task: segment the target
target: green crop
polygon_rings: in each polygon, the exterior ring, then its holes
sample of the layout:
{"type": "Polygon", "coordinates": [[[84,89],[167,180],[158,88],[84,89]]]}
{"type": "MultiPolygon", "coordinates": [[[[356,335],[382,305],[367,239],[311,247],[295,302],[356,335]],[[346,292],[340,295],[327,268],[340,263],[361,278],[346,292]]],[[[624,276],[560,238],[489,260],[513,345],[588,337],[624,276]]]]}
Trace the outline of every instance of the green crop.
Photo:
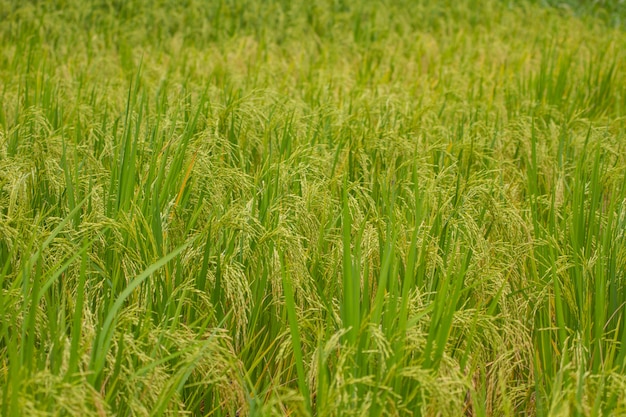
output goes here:
{"type": "Polygon", "coordinates": [[[0,416],[193,416],[593,416],[626,414],[626,122],[626,4],[622,1],[438,1],[126,0],[0,0],[0,416]]]}

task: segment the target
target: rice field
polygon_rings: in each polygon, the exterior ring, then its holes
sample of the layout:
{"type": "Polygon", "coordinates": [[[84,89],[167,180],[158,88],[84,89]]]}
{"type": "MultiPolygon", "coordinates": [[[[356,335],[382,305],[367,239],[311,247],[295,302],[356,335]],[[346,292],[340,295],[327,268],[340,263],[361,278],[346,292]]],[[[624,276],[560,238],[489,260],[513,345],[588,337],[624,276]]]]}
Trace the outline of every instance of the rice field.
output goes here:
{"type": "Polygon", "coordinates": [[[443,0],[292,0],[0,0],[0,416],[613,416],[626,415],[626,7],[625,1],[443,0]]]}

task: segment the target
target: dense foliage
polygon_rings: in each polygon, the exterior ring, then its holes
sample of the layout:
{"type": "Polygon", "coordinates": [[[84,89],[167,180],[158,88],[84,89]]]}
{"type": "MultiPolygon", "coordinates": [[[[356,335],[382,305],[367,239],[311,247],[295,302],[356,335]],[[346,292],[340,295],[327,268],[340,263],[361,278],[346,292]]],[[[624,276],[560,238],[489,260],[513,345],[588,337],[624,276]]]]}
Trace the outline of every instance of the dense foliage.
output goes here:
{"type": "Polygon", "coordinates": [[[0,1],[0,416],[251,415],[593,416],[626,414],[626,34],[624,1],[566,2],[472,0],[464,1],[92,0],[0,1]]]}

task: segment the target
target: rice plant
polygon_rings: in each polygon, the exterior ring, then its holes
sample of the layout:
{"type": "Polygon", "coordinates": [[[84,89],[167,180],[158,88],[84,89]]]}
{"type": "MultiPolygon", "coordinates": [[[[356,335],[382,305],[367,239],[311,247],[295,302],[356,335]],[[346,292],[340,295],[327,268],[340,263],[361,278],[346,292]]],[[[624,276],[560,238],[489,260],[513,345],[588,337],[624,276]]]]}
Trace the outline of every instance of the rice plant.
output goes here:
{"type": "Polygon", "coordinates": [[[626,4],[622,1],[385,1],[137,0],[0,0],[0,415],[5,416],[301,416],[593,416],[626,414],[626,364],[626,4]]]}

